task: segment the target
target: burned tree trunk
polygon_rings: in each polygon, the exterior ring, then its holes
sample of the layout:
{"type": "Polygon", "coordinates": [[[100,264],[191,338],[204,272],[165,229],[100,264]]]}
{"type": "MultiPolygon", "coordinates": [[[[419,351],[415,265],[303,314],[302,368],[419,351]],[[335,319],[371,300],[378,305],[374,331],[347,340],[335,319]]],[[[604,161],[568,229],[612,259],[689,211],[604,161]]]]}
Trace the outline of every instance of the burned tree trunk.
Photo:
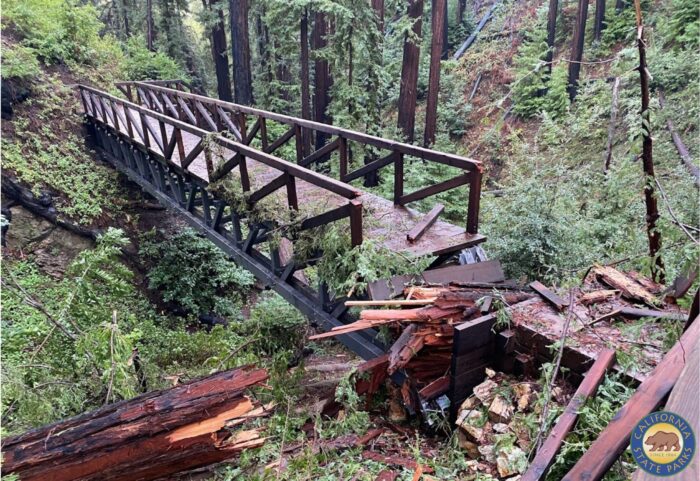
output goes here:
{"type": "Polygon", "coordinates": [[[154,44],[153,46],[155,36],[154,27],[153,13],[153,9],[152,0],[146,0],[146,33],[147,49],[150,51],[154,51],[154,44]]]}
{"type": "Polygon", "coordinates": [[[650,113],[649,73],[646,61],[646,47],[644,39],[644,27],[642,19],[640,0],[635,0],[635,4],[637,28],[637,43],[639,54],[639,67],[641,95],[641,120],[643,137],[642,146],[642,162],[646,183],[644,191],[645,195],[647,233],[649,245],[649,253],[652,260],[652,276],[655,282],[664,282],[664,265],[659,252],[661,248],[661,237],[656,225],[659,215],[655,190],[655,177],[652,150],[652,143],[650,113]]]}
{"type": "Polygon", "coordinates": [[[265,415],[266,410],[245,394],[246,390],[267,380],[266,370],[243,367],[223,372],[166,390],[153,392],[19,435],[3,440],[3,474],[17,473],[23,481],[44,480],[62,481],[81,480],[149,480],[169,477],[174,474],[229,459],[245,449],[259,446],[264,443],[259,430],[244,426],[247,420],[265,415]]]}
{"type": "Polygon", "coordinates": [[[432,37],[428,93],[427,97],[426,120],[424,134],[424,144],[426,147],[433,144],[435,141],[440,74],[440,63],[443,47],[443,33],[445,25],[444,20],[446,17],[446,0],[433,0],[432,11],[432,37]]]}
{"type": "Polygon", "coordinates": [[[409,0],[408,15],[413,21],[412,35],[406,34],[404,42],[400,92],[398,110],[398,126],[407,141],[411,143],[414,139],[416,102],[417,102],[417,87],[420,51],[420,41],[422,26],[423,0],[409,0]]]}
{"type": "Polygon", "coordinates": [[[569,62],[568,91],[571,102],[575,99],[577,93],[578,81],[580,73],[583,50],[588,7],[588,0],[579,0],[576,22],[574,28],[574,33],[572,42],[570,64],[569,62]]]}
{"type": "Polygon", "coordinates": [[[234,89],[234,98],[236,103],[247,105],[252,105],[254,101],[253,97],[248,25],[248,0],[229,0],[229,10],[231,22],[231,45],[233,69],[234,89]]]}
{"type": "Polygon", "coordinates": [[[550,0],[549,5],[547,27],[547,47],[548,49],[545,58],[546,65],[549,73],[551,73],[555,39],[556,35],[556,25],[558,10],[558,0],[550,0]]]}
{"type": "Polygon", "coordinates": [[[217,91],[219,99],[230,102],[233,100],[230,82],[228,55],[226,40],[224,15],[222,10],[216,0],[203,0],[203,6],[210,11],[216,10],[219,19],[210,27],[211,51],[214,64],[217,82],[217,91]]]}
{"type": "Polygon", "coordinates": [[[601,38],[602,31],[605,27],[605,16],[606,0],[596,0],[596,9],[594,23],[594,42],[600,42],[601,38]]]}
{"type": "MultiPolygon", "coordinates": [[[[327,113],[327,109],[330,102],[330,90],[332,83],[328,61],[317,54],[314,63],[314,98],[313,102],[314,114],[314,120],[318,122],[330,124],[331,120],[327,113]]],[[[316,52],[324,48],[327,44],[326,36],[328,32],[328,28],[326,16],[323,12],[315,12],[312,38],[313,48],[316,52]]],[[[328,135],[321,132],[316,132],[315,148],[318,149],[324,146],[327,140],[328,135]]]]}
{"type": "MultiPolygon", "coordinates": [[[[300,29],[300,56],[301,88],[301,109],[302,119],[311,120],[310,89],[309,58],[308,18],[308,12],[305,8],[301,18],[300,29]]],[[[311,133],[309,129],[302,129],[302,139],[304,154],[306,156],[310,154],[311,144],[311,133]]]]}

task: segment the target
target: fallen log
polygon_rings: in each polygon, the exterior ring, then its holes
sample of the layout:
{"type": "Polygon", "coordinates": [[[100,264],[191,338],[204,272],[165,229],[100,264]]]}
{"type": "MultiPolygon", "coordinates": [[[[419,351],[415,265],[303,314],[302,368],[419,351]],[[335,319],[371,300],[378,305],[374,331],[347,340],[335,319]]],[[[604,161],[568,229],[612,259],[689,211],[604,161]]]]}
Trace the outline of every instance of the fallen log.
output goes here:
{"type": "MultiPolygon", "coordinates": [[[[695,187],[700,187],[700,168],[693,163],[692,158],[689,151],[676,130],[672,120],[669,115],[666,121],[667,129],[671,135],[672,139],[680,157],[682,162],[688,171],[694,178],[695,187]]],[[[665,106],[665,97],[662,89],[657,89],[658,95],[659,105],[663,110],[665,106]]]]}
{"type": "Polygon", "coordinates": [[[600,280],[611,287],[620,291],[623,297],[633,300],[641,301],[654,308],[658,302],[657,298],[643,286],[616,269],[608,266],[595,266],[592,270],[600,280]]]}
{"type": "Polygon", "coordinates": [[[457,60],[462,57],[466,50],[476,41],[477,37],[480,32],[492,17],[497,7],[499,6],[500,2],[496,1],[492,6],[488,12],[483,16],[479,23],[476,27],[474,31],[458,49],[453,56],[453,60],[457,60]]]}
{"type": "Polygon", "coordinates": [[[247,420],[267,414],[267,410],[245,395],[245,391],[267,380],[267,371],[244,366],[164,390],[152,392],[127,401],[119,402],[85,414],[33,430],[21,435],[5,439],[2,446],[3,462],[3,474],[17,473],[23,481],[44,480],[62,481],[81,480],[112,480],[129,481],[157,479],[229,459],[246,449],[262,445],[265,440],[259,429],[246,427],[247,420]]]}

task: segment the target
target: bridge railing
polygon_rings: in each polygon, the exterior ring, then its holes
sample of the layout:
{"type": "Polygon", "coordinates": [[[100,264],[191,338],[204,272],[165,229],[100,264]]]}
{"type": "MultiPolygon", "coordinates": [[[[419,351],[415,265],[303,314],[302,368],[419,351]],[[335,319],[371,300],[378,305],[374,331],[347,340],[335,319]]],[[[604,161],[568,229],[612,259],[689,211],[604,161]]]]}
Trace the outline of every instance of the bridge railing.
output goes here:
{"type": "Polygon", "coordinates": [[[250,145],[257,137],[263,152],[271,154],[294,139],[296,151],[296,164],[307,167],[326,160],[337,150],[339,154],[339,181],[346,183],[362,177],[368,180],[380,170],[391,165],[394,169],[393,202],[397,205],[405,205],[469,184],[466,230],[470,235],[478,233],[479,209],[483,168],[481,162],[463,157],[386,139],[342,128],[223,101],[184,91],[187,87],[183,82],[170,81],[121,82],[116,85],[132,100],[170,117],[190,123],[210,132],[230,131],[243,145],[250,145]],[[405,192],[404,156],[411,156],[422,160],[456,168],[463,172],[447,180],[432,183],[409,193],[405,192]],[[374,151],[373,157],[365,160],[361,166],[353,166],[349,160],[350,153],[349,142],[355,142],[374,151]],[[286,125],[288,130],[276,138],[270,138],[268,121],[286,125]],[[311,137],[316,136],[317,150],[311,150],[311,137]],[[253,118],[252,127],[247,128],[253,118]]]}
{"type": "MultiPolygon", "coordinates": [[[[286,199],[290,209],[299,210],[297,195],[297,179],[307,182],[327,192],[347,199],[347,204],[301,220],[294,230],[297,233],[346,218],[350,220],[350,233],[352,245],[362,244],[362,204],[357,198],[361,193],[348,185],[291,162],[253,148],[248,145],[202,129],[196,126],[111,95],[88,86],[78,85],[78,91],[86,116],[117,137],[148,154],[176,173],[190,180],[194,187],[198,186],[204,203],[210,202],[206,188],[210,183],[225,177],[237,179],[250,207],[278,190],[286,187],[286,199]],[[253,192],[246,159],[252,159],[278,171],[279,175],[253,192]],[[195,160],[205,158],[208,179],[192,171],[195,160]],[[221,157],[221,152],[225,152],[228,158],[215,165],[213,157],[221,157]],[[238,169],[239,176],[233,176],[234,169],[238,169]],[[192,134],[186,140],[183,133],[192,134]]],[[[167,173],[162,171],[152,173],[153,180],[166,188],[168,184],[167,173]]],[[[184,195],[180,196],[181,203],[188,204],[188,209],[193,208],[194,194],[190,193],[189,201],[184,195]]],[[[215,216],[220,217],[223,212],[222,206],[215,216]]],[[[171,190],[181,190],[181,186],[173,186],[171,190]]]]}

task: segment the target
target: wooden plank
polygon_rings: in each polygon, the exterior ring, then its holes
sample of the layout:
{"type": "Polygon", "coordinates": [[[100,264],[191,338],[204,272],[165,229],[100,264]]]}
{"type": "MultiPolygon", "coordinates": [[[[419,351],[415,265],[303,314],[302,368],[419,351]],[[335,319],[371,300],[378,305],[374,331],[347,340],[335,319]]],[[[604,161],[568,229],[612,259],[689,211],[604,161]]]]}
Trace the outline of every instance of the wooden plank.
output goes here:
{"type": "Polygon", "coordinates": [[[633,300],[644,302],[651,307],[655,307],[658,302],[657,298],[645,288],[621,272],[609,266],[594,266],[592,272],[606,284],[620,291],[623,297],[633,300]]]}
{"type": "Polygon", "coordinates": [[[369,283],[368,288],[371,299],[389,299],[402,294],[405,285],[412,283],[432,283],[436,284],[461,283],[497,283],[505,280],[505,275],[499,262],[494,260],[477,263],[446,267],[424,271],[420,276],[395,276],[388,280],[381,280],[369,283]]]}
{"type": "Polygon", "coordinates": [[[418,222],[407,234],[407,240],[410,242],[414,242],[420,239],[423,235],[435,222],[439,216],[444,210],[444,205],[438,203],[435,207],[418,222]]]}
{"type": "Polygon", "coordinates": [[[559,311],[561,311],[569,305],[569,301],[563,299],[557,295],[537,280],[533,282],[528,285],[551,304],[559,311]]]}
{"type": "Polygon", "coordinates": [[[437,194],[463,185],[469,182],[471,174],[469,173],[465,173],[439,183],[420,189],[409,194],[401,195],[398,204],[403,205],[429,197],[437,194]]]}
{"type": "MultiPolygon", "coordinates": [[[[695,431],[697,439],[700,422],[700,399],[697,384],[700,377],[700,343],[696,343],[691,352],[686,354],[687,363],[670,395],[664,410],[675,413],[684,418],[695,431]]],[[[679,481],[683,479],[694,480],[700,479],[700,457],[696,453],[691,462],[679,475],[665,478],[679,481]]],[[[650,474],[638,468],[633,477],[633,481],[657,481],[662,478],[650,474]]]]}
{"type": "Polygon", "coordinates": [[[599,290],[595,291],[586,293],[579,297],[578,302],[584,305],[588,305],[603,302],[615,297],[620,291],[614,290],[599,290]]]}
{"type": "Polygon", "coordinates": [[[589,398],[595,394],[606,373],[615,363],[615,351],[611,349],[606,349],[600,352],[595,362],[582,381],[578,388],[542,446],[537,452],[536,456],[523,476],[520,481],[538,481],[544,478],[564,440],[576,422],[579,410],[589,398]]]}
{"type": "Polygon", "coordinates": [[[330,155],[331,153],[339,147],[339,141],[337,137],[336,139],[329,143],[325,145],[300,161],[299,164],[305,167],[307,167],[311,164],[318,161],[322,162],[326,160],[326,156],[330,155]]]}
{"type": "Polygon", "coordinates": [[[563,481],[593,481],[600,480],[610,468],[628,445],[631,434],[640,419],[656,409],[673,388],[685,366],[686,353],[691,351],[700,341],[700,323],[696,319],[673,347],[621,409],[606,428],[599,434],[597,438],[576,464],[563,479],[563,481]]]}
{"type": "Polygon", "coordinates": [[[419,391],[419,395],[423,400],[428,401],[433,399],[443,394],[448,391],[450,382],[449,376],[443,376],[428,384],[419,391]]]}
{"type": "Polygon", "coordinates": [[[424,299],[400,300],[366,300],[346,301],[344,305],[348,307],[369,306],[420,306],[430,304],[437,298],[428,298],[424,299]]]}
{"type": "Polygon", "coordinates": [[[394,162],[395,158],[398,154],[393,152],[382,158],[373,161],[347,174],[345,177],[341,178],[344,182],[349,182],[356,179],[364,176],[369,173],[373,172],[386,166],[394,162]]]}
{"type": "Polygon", "coordinates": [[[278,138],[263,151],[269,154],[273,152],[283,145],[293,137],[295,136],[295,131],[294,127],[292,127],[278,138]]]}

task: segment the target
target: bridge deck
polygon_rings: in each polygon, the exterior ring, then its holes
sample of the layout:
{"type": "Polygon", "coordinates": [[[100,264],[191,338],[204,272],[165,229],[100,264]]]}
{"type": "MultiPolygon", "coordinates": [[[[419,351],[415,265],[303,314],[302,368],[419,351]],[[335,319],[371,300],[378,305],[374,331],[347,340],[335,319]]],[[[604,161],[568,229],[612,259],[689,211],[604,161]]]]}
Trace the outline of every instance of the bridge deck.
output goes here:
{"type": "MultiPolygon", "coordinates": [[[[450,223],[438,219],[424,234],[421,238],[412,243],[408,241],[406,236],[410,229],[425,216],[421,213],[409,207],[395,205],[392,201],[348,185],[348,188],[360,191],[357,199],[361,201],[366,214],[363,224],[363,238],[377,241],[391,251],[419,255],[439,255],[452,253],[484,241],[485,237],[479,234],[468,234],[465,229],[450,223]]],[[[309,217],[345,204],[347,199],[298,178],[296,185],[300,215],[309,217]]],[[[246,158],[252,191],[258,190],[279,176],[279,171],[253,159],[246,158]]],[[[205,182],[210,181],[205,156],[202,151],[187,168],[188,172],[205,182]]],[[[235,152],[219,146],[213,152],[213,167],[233,156],[235,152]]],[[[200,142],[201,138],[193,134],[183,131],[182,136],[185,152],[189,152],[200,142]]],[[[287,206],[285,190],[281,189],[268,196],[279,206],[287,206]]],[[[172,162],[179,166],[183,163],[180,154],[176,148],[171,157],[172,162]]],[[[160,128],[159,123],[154,117],[145,118],[156,131],[160,128]]],[[[240,182],[240,172],[236,169],[229,174],[236,182],[240,182]]],[[[153,143],[149,148],[163,155],[163,149],[153,143]]],[[[164,124],[168,138],[172,135],[173,126],[164,124]]],[[[120,132],[127,133],[123,122],[118,122],[120,132]]],[[[114,121],[107,115],[107,123],[114,128],[114,121]]],[[[138,119],[138,112],[132,109],[132,115],[138,119]]],[[[135,136],[135,141],[143,145],[142,140],[135,136]]],[[[117,106],[122,113],[125,107],[117,106]]]]}

